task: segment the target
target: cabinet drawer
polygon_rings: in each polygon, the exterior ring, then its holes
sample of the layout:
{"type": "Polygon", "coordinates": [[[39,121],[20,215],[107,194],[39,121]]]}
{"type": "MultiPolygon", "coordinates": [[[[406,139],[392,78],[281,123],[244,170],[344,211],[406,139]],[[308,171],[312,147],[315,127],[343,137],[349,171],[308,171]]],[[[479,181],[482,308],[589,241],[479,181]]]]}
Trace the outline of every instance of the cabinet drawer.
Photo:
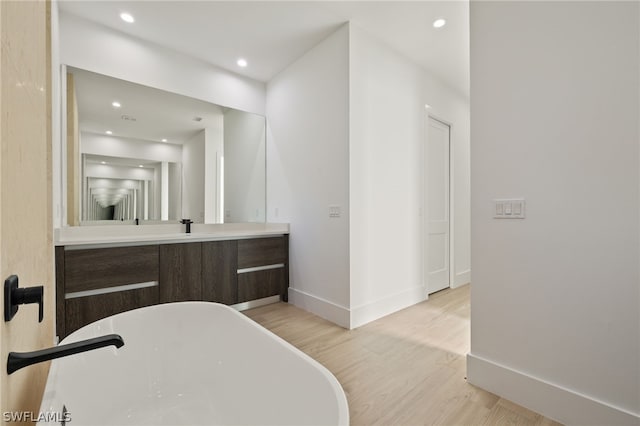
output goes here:
{"type": "Polygon", "coordinates": [[[125,247],[65,251],[64,258],[64,270],[65,292],[69,293],[154,281],[158,281],[159,259],[159,249],[157,245],[149,246],[125,247]]]}
{"type": "Polygon", "coordinates": [[[85,325],[103,318],[123,312],[142,307],[157,304],[159,301],[159,286],[155,286],[147,288],[90,296],[68,299],[65,302],[65,327],[64,331],[58,330],[61,339],[72,332],[85,325]]]}
{"type": "Polygon", "coordinates": [[[287,263],[287,245],[285,241],[285,237],[275,237],[271,238],[264,238],[241,240],[238,241],[238,269],[248,268],[268,265],[281,264],[287,263]]]}
{"type": "Polygon", "coordinates": [[[238,301],[239,303],[276,295],[283,295],[286,290],[286,272],[285,268],[272,269],[238,274],[238,301]]]}

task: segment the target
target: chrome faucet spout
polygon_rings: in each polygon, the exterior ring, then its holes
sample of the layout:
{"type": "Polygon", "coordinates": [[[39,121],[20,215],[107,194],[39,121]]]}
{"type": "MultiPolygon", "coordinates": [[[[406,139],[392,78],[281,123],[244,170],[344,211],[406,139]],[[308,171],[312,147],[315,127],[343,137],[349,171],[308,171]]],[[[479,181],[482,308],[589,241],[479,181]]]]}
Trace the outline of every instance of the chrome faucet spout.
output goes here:
{"type": "Polygon", "coordinates": [[[124,341],[120,335],[116,334],[107,335],[81,341],[36,351],[19,353],[17,352],[10,352],[8,356],[7,369],[7,374],[11,374],[16,371],[27,366],[46,361],[109,346],[114,346],[118,349],[124,345],[124,341]]]}

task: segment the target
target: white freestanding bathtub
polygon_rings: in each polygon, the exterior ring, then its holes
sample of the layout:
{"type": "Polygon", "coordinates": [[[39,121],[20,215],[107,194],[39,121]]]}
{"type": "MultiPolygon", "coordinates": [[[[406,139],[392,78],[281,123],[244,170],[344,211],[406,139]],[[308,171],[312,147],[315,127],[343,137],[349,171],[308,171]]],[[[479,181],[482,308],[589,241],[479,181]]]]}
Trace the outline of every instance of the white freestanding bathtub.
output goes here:
{"type": "Polygon", "coordinates": [[[344,391],[334,376],[320,364],[280,338],[233,309],[220,304],[203,302],[185,302],[152,306],[123,313],[90,324],[69,335],[60,344],[68,343],[112,333],[120,334],[126,343],[122,348],[107,347],[52,361],[40,412],[60,422],[64,405],[71,421],[67,425],[345,425],[350,421],[344,391]]]}

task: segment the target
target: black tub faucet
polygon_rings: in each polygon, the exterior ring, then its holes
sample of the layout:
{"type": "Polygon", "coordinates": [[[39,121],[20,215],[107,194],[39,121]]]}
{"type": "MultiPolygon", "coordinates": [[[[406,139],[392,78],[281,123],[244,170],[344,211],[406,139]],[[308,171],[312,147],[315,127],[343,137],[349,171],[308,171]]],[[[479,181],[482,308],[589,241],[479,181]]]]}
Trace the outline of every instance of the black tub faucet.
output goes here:
{"type": "Polygon", "coordinates": [[[191,233],[191,224],[194,222],[190,219],[183,219],[179,222],[182,224],[185,224],[186,226],[186,233],[191,233]]]}
{"type": "Polygon", "coordinates": [[[11,374],[20,369],[27,366],[46,361],[92,350],[113,345],[117,348],[123,347],[124,342],[121,336],[117,334],[111,334],[103,336],[72,343],[36,351],[20,353],[14,352],[10,352],[8,356],[7,369],[7,374],[11,374]]]}

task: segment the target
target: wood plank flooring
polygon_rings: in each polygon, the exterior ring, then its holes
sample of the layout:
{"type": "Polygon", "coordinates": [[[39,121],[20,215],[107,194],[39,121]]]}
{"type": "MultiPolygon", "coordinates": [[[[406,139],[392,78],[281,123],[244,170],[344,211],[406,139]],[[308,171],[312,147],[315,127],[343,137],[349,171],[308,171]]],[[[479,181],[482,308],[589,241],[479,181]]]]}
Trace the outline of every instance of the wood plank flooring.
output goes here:
{"type": "Polygon", "coordinates": [[[348,399],[351,425],[514,425],[549,426],[558,424],[538,414],[466,383],[466,357],[470,343],[469,308],[470,290],[468,285],[452,290],[448,289],[433,295],[426,301],[351,331],[342,328],[287,303],[279,303],[245,311],[246,315],[289,342],[321,363],[334,374],[344,389],[348,399]]]}

